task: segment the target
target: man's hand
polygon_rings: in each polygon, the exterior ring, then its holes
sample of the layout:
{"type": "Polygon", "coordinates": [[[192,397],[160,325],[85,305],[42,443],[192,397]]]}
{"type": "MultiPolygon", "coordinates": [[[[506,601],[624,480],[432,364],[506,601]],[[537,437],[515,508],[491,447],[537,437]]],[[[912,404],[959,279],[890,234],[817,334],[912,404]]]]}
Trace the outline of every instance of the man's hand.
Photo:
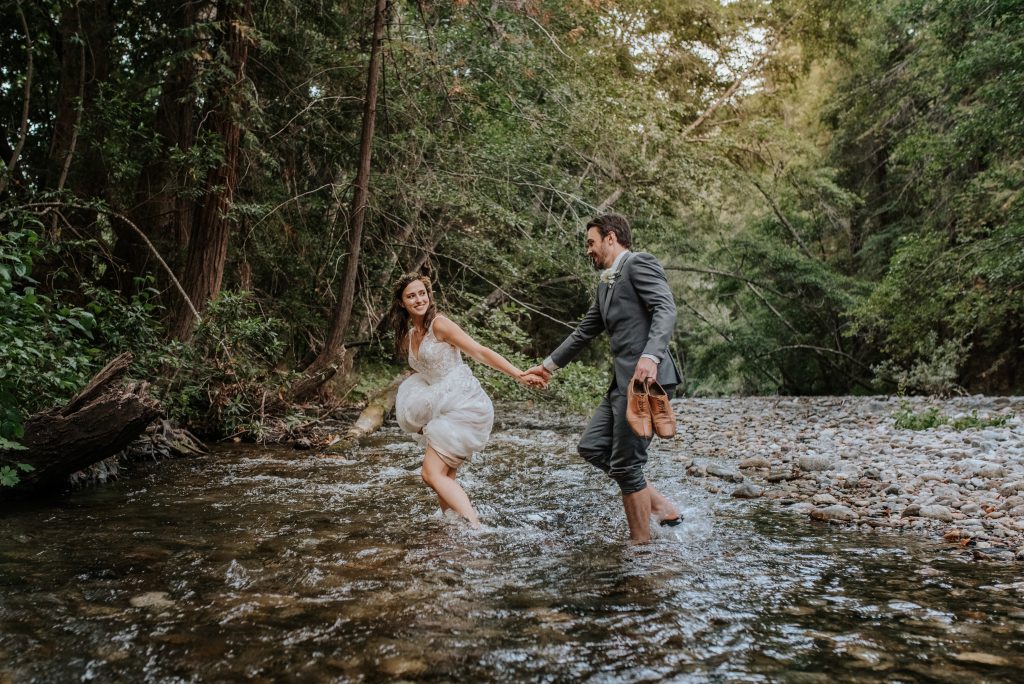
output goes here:
{"type": "Polygon", "coordinates": [[[531,368],[526,371],[525,370],[526,374],[530,374],[537,375],[545,381],[545,385],[551,378],[551,372],[545,368],[542,364],[538,364],[531,368]]]}
{"type": "Polygon", "coordinates": [[[656,380],[658,365],[651,358],[641,357],[637,365],[633,376],[633,380],[638,380],[642,382],[649,380],[656,380]]]}
{"type": "Polygon", "coordinates": [[[522,385],[534,388],[542,389],[546,388],[548,381],[537,374],[532,372],[523,372],[517,379],[522,385]]]}

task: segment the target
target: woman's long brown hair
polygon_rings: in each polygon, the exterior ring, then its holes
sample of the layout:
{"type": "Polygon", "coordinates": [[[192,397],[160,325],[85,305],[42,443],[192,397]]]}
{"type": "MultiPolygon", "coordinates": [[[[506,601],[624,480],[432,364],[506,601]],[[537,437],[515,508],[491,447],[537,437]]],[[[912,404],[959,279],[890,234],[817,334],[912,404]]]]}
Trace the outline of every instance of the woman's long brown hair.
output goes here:
{"type": "Polygon", "coordinates": [[[437,314],[436,308],[431,288],[431,281],[429,277],[418,273],[407,273],[402,275],[396,283],[393,292],[391,315],[395,337],[395,352],[397,358],[404,358],[409,349],[410,315],[402,304],[403,293],[409,284],[418,280],[423,283],[426,289],[430,303],[424,315],[424,328],[428,329],[437,314]]]}

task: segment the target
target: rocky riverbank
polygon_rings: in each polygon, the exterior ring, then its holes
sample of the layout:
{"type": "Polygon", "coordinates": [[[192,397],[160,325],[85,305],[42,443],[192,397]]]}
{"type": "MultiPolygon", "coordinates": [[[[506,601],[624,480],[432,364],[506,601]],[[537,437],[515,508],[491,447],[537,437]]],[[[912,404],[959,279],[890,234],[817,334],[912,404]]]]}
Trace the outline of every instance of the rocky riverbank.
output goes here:
{"type": "Polygon", "coordinates": [[[746,498],[767,498],[783,509],[833,523],[872,529],[915,532],[964,548],[979,558],[1024,561],[1024,397],[965,397],[956,399],[864,397],[678,399],[673,402],[680,430],[672,443],[660,443],[658,450],[676,452],[691,476],[707,478],[706,488],[746,498]],[[926,429],[898,428],[896,418],[902,414],[904,423],[942,424],[926,429]]]}

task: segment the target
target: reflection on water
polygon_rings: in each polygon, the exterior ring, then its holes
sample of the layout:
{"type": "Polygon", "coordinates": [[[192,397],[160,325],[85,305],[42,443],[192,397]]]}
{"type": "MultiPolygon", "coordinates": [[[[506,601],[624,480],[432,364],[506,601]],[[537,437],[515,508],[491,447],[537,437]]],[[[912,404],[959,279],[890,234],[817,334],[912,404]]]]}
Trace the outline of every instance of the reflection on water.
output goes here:
{"type": "Polygon", "coordinates": [[[646,547],[629,547],[615,486],[574,457],[575,422],[548,429],[526,421],[496,434],[485,455],[464,469],[462,480],[486,527],[476,532],[437,514],[435,501],[418,476],[420,455],[414,445],[390,429],[359,450],[339,456],[250,447],[222,448],[203,458],[161,463],[122,482],[7,515],[0,521],[0,681],[177,681],[380,680],[805,681],[1010,681],[1024,664],[1024,582],[1015,566],[973,564],[947,551],[909,539],[831,530],[760,505],[709,494],[685,477],[668,444],[657,448],[649,471],[662,490],[681,504],[687,522],[646,547]]]}

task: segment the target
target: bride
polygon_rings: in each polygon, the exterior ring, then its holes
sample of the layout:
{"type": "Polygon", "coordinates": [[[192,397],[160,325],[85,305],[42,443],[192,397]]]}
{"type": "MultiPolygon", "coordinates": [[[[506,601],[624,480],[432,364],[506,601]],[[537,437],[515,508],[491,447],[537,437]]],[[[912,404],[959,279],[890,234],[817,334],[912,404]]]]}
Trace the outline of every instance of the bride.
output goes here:
{"type": "Polygon", "coordinates": [[[419,274],[409,273],[402,276],[396,284],[392,309],[395,321],[396,351],[399,357],[405,354],[414,373],[401,384],[397,393],[395,409],[399,426],[426,448],[422,469],[422,478],[437,494],[442,512],[453,510],[467,520],[473,528],[480,528],[479,519],[466,493],[455,479],[457,469],[486,444],[491,431],[494,415],[492,403],[462,358],[460,352],[483,364],[509,375],[525,386],[543,387],[547,382],[536,375],[521,371],[498,353],[478,343],[451,320],[437,312],[432,296],[430,279],[419,274]]]}

